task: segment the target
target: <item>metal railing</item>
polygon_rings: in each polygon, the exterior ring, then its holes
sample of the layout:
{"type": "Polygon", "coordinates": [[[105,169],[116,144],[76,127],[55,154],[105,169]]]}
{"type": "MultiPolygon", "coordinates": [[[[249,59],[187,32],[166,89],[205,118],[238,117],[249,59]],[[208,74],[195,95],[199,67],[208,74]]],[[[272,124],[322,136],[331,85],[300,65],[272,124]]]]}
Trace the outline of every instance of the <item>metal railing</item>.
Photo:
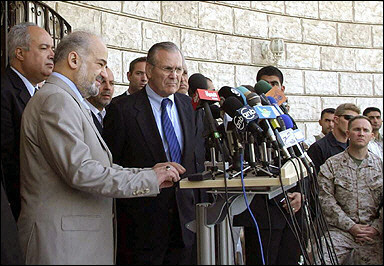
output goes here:
{"type": "Polygon", "coordinates": [[[54,46],[55,48],[63,37],[71,32],[71,25],[53,9],[49,6],[39,1],[2,1],[1,4],[1,72],[3,74],[8,63],[8,51],[7,38],[10,28],[15,25],[25,22],[32,22],[45,29],[51,36],[54,42],[54,46]]]}

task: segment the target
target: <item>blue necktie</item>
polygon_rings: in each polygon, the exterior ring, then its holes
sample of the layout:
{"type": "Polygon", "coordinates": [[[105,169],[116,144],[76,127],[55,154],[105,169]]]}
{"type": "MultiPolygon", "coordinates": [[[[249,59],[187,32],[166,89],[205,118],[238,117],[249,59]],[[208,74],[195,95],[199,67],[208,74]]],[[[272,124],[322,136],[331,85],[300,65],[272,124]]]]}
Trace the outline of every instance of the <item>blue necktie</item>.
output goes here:
{"type": "Polygon", "coordinates": [[[167,104],[172,100],[166,98],[162,100],[161,107],[161,120],[163,131],[165,135],[166,140],[168,143],[168,147],[170,155],[170,160],[179,163],[181,163],[181,151],[180,146],[175,133],[174,128],[170,119],[167,112],[166,108],[167,104]]]}

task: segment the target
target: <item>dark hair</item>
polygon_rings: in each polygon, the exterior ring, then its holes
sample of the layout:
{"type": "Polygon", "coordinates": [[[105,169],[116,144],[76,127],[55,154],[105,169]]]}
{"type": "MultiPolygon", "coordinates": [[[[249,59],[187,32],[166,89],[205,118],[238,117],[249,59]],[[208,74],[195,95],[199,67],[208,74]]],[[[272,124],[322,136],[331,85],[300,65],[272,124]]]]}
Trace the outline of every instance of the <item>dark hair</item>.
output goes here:
{"type": "Polygon", "coordinates": [[[368,116],[368,113],[375,111],[379,112],[381,116],[381,110],[379,108],[375,107],[368,107],[364,110],[363,114],[364,116],[368,116]]]}
{"type": "Polygon", "coordinates": [[[334,114],[335,112],[335,108],[326,108],[322,110],[321,115],[321,119],[322,119],[325,113],[329,113],[334,114]]]}
{"type": "Polygon", "coordinates": [[[134,69],[136,64],[140,62],[145,62],[147,61],[147,57],[140,57],[138,58],[137,58],[132,61],[131,62],[129,66],[129,72],[132,73],[134,69]]]}
{"type": "Polygon", "coordinates": [[[356,116],[355,116],[348,121],[348,130],[350,130],[353,120],[354,121],[358,119],[363,119],[367,120],[370,124],[372,127],[372,123],[369,118],[363,115],[358,115],[356,116]]]}
{"type": "Polygon", "coordinates": [[[279,79],[282,86],[283,82],[283,75],[281,71],[277,68],[273,66],[267,66],[262,68],[258,71],[257,76],[256,78],[257,82],[261,79],[261,77],[265,75],[270,76],[277,76],[279,79]]]}

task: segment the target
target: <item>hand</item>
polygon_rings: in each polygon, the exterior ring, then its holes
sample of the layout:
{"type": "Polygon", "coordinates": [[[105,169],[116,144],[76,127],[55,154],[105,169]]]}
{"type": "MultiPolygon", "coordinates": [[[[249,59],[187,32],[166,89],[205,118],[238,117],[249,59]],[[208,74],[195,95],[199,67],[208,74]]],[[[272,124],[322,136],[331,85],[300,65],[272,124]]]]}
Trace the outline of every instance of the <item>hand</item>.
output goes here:
{"type": "Polygon", "coordinates": [[[368,225],[356,224],[348,231],[355,237],[355,241],[358,243],[362,243],[369,242],[373,241],[374,236],[378,235],[379,233],[376,229],[368,225]]]}
{"type": "MultiPolygon", "coordinates": [[[[295,213],[300,210],[301,206],[301,199],[302,197],[301,193],[297,192],[292,192],[294,193],[287,193],[287,194],[293,213],[295,213]]],[[[288,207],[288,205],[284,200],[283,207],[284,208],[289,212],[288,207]]]]}
{"type": "Polygon", "coordinates": [[[180,180],[180,176],[178,176],[186,171],[184,167],[177,163],[173,162],[168,162],[164,163],[160,163],[156,164],[153,168],[157,176],[159,183],[160,190],[162,188],[172,187],[174,182],[176,182],[180,180]]]}

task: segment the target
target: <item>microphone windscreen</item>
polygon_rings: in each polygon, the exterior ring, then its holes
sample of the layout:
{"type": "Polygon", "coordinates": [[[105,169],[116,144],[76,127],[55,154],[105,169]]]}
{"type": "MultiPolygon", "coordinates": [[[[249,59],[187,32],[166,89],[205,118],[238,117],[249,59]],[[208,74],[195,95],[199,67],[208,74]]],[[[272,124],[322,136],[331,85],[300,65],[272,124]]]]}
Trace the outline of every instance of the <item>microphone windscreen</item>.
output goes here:
{"type": "Polygon", "coordinates": [[[251,106],[253,106],[261,104],[261,100],[260,96],[253,92],[251,92],[246,96],[247,100],[247,103],[251,106]]]}
{"type": "Polygon", "coordinates": [[[236,111],[242,107],[243,107],[243,105],[240,101],[240,100],[233,96],[231,96],[227,98],[226,99],[224,102],[222,107],[225,112],[231,117],[233,118],[236,114],[236,111]]]}
{"type": "Polygon", "coordinates": [[[272,86],[267,82],[263,80],[259,80],[255,85],[254,88],[255,92],[260,95],[260,94],[264,93],[264,94],[268,92],[268,91],[272,89],[272,86]]]}
{"type": "Polygon", "coordinates": [[[232,87],[227,86],[223,86],[218,92],[219,96],[224,98],[226,99],[230,97],[234,97],[238,99],[241,103],[245,104],[245,103],[239,91],[232,87]]]}
{"type": "Polygon", "coordinates": [[[283,113],[280,117],[282,118],[287,129],[295,127],[294,126],[292,119],[288,116],[289,115],[284,114],[283,113]]]}
{"type": "Polygon", "coordinates": [[[210,107],[211,112],[214,119],[218,119],[221,118],[220,113],[220,107],[215,104],[211,104],[210,107]]]}
{"type": "Polygon", "coordinates": [[[208,83],[207,78],[203,75],[199,73],[194,73],[196,74],[191,75],[188,80],[189,87],[189,91],[188,92],[190,96],[195,94],[196,90],[199,89],[203,89],[208,90],[208,83]]]}
{"type": "Polygon", "coordinates": [[[245,95],[249,94],[250,92],[248,89],[242,86],[237,87],[236,89],[245,95]]]}
{"type": "Polygon", "coordinates": [[[271,104],[275,104],[274,103],[278,104],[276,100],[276,99],[271,96],[267,96],[267,97],[271,104]]]}

